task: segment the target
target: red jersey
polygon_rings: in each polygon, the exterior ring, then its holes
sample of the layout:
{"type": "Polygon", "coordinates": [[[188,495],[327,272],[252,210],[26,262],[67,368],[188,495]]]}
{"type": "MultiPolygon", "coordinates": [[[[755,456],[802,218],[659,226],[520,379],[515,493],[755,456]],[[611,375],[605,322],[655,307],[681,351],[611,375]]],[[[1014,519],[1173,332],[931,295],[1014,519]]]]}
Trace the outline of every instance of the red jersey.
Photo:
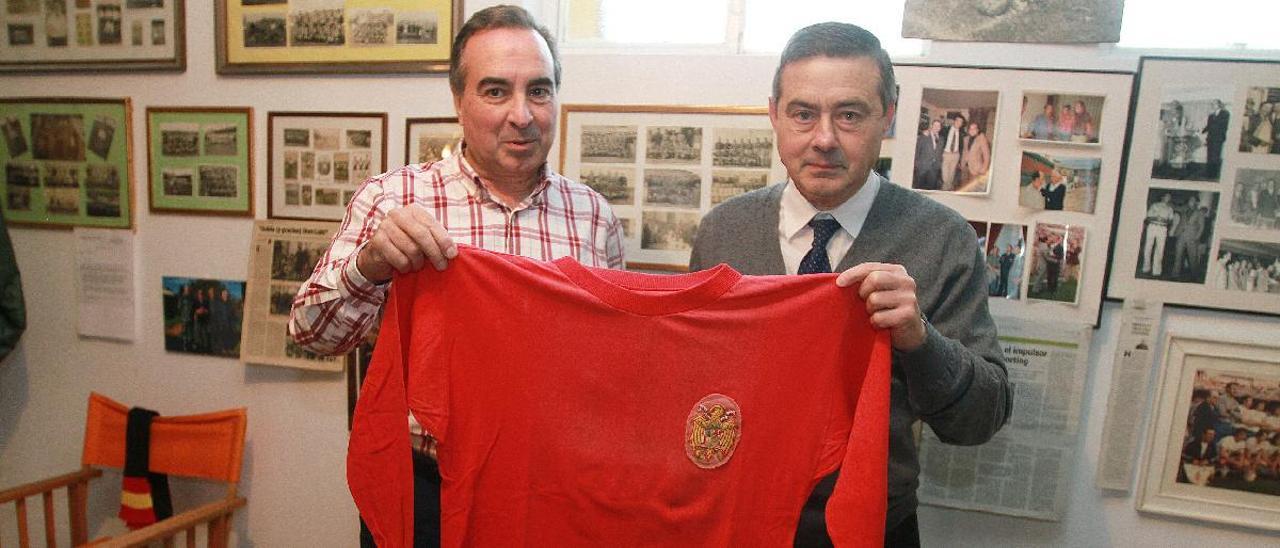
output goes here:
{"type": "Polygon", "coordinates": [[[817,481],[838,468],[843,469],[827,508],[828,530],[837,545],[882,546],[886,501],[890,350],[887,333],[873,330],[855,288],[837,288],[833,275],[743,276],[726,265],[687,275],[661,276],[585,267],[569,258],[545,262],[464,247],[443,273],[427,269],[394,280],[373,359],[358,400],[348,453],[348,482],[356,504],[380,547],[412,545],[412,473],[409,437],[403,425],[406,408],[439,440],[443,546],[592,546],[597,545],[790,546],[802,505],[817,481]]]}

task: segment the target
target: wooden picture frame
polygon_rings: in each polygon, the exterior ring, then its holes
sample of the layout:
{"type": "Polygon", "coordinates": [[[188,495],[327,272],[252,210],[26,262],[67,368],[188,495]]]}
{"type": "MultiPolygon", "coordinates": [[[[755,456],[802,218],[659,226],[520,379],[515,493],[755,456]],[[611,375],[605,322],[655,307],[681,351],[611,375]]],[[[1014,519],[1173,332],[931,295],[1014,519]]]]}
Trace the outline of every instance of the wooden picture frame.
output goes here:
{"type": "Polygon", "coordinates": [[[461,151],[457,148],[463,133],[456,117],[437,117],[431,118],[415,117],[406,119],[405,132],[404,164],[411,164],[432,162],[449,157],[461,151]]]}
{"type": "Polygon", "coordinates": [[[253,216],[254,207],[253,138],[253,112],[251,107],[147,107],[148,163],[148,198],[151,211],[200,215],[253,216]]]}
{"type": "Polygon", "coordinates": [[[1280,259],[1280,153],[1270,119],[1262,130],[1262,111],[1280,108],[1280,61],[1143,57],[1140,63],[1126,156],[1126,169],[1110,258],[1107,298],[1141,297],[1171,305],[1274,315],[1280,315],[1280,273],[1270,266],[1280,259]]]}
{"type": "Polygon", "coordinates": [[[48,227],[82,226],[104,228],[131,228],[133,224],[133,182],[131,103],[128,98],[60,98],[0,98],[0,132],[4,145],[0,159],[5,175],[0,187],[4,216],[9,224],[48,227]]]}
{"type": "Polygon", "coordinates": [[[90,72],[101,71],[186,71],[185,0],[122,0],[108,5],[97,1],[91,10],[83,0],[63,0],[50,3],[36,0],[8,2],[8,15],[0,32],[0,73],[90,72]],[[16,14],[12,11],[15,7],[28,11],[16,14]]]}
{"type": "Polygon", "coordinates": [[[387,113],[329,112],[268,112],[268,218],[281,219],[335,221],[344,218],[346,205],[364,180],[387,171],[387,113]]]}
{"type": "Polygon", "coordinates": [[[285,1],[258,2],[251,6],[236,0],[214,0],[215,15],[216,71],[221,74],[441,73],[449,70],[451,41],[462,21],[462,0],[421,0],[366,2],[359,7],[347,7],[341,2],[333,3],[335,7],[295,10],[285,1]],[[303,35],[294,28],[304,17],[317,31],[303,35]]]}

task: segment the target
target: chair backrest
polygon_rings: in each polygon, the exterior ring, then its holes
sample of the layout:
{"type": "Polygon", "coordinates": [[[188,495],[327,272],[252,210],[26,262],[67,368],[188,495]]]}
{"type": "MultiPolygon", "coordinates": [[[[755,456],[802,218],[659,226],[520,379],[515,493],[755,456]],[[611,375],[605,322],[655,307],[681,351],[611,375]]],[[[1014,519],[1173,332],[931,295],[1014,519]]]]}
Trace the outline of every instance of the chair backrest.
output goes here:
{"type": "MultiPolygon", "coordinates": [[[[177,476],[203,478],[229,483],[233,494],[241,473],[247,415],[244,407],[229,410],[186,416],[161,416],[154,418],[151,425],[149,467],[154,472],[177,476]]],[[[82,465],[123,468],[125,464],[125,445],[128,407],[99,394],[90,393],[82,457],[82,465]]]]}

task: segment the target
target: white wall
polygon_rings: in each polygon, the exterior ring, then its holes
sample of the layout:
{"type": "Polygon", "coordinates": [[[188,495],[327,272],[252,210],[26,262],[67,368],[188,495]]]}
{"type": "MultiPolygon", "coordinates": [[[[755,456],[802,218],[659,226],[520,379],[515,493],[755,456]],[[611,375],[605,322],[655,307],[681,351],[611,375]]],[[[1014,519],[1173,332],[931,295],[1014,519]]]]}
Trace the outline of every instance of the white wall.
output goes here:
{"type": "MultiPolygon", "coordinates": [[[[388,111],[390,165],[402,163],[405,117],[453,115],[449,93],[443,76],[334,76],[218,77],[214,71],[212,7],[204,2],[188,2],[188,70],[182,74],[0,76],[0,96],[132,96],[135,179],[138,340],[130,344],[78,339],[73,330],[76,319],[73,243],[70,231],[10,227],[24,281],[30,325],[18,349],[0,364],[0,487],[77,468],[86,395],[91,390],[173,415],[237,406],[248,406],[250,420],[242,490],[250,502],[235,524],[240,546],[343,546],[356,544],[357,516],[345,487],[346,408],[344,376],[243,365],[237,361],[164,352],[160,290],[161,276],[245,279],[251,220],[151,214],[145,206],[145,108],[150,105],[246,105],[254,107],[258,218],[266,216],[266,112],[279,110],[388,111]]],[[[1084,438],[1068,514],[1062,523],[1047,523],[926,507],[921,509],[923,537],[934,545],[1256,545],[1276,542],[1274,537],[1250,531],[1153,518],[1137,514],[1130,496],[1106,496],[1092,486],[1115,340],[1117,306],[1107,306],[1092,354],[1084,438]]],[[[717,57],[709,56],[567,54],[564,60],[564,103],[651,103],[705,105],[764,105],[775,60],[768,56],[717,57]]],[[[1106,47],[1022,46],[975,44],[934,44],[924,63],[1122,70],[1136,70],[1136,56],[1106,47]]],[[[106,493],[95,499],[95,518],[111,515],[118,474],[105,480],[106,493]]],[[[1189,311],[1169,312],[1170,322],[1218,321],[1230,315],[1189,311]]],[[[0,513],[0,544],[13,544],[16,532],[11,514],[0,513]]],[[[551,15],[540,1],[525,2],[547,18],[551,15]]],[[[494,2],[467,2],[468,13],[494,2]]],[[[1254,320],[1275,328],[1277,319],[1254,320]]]]}

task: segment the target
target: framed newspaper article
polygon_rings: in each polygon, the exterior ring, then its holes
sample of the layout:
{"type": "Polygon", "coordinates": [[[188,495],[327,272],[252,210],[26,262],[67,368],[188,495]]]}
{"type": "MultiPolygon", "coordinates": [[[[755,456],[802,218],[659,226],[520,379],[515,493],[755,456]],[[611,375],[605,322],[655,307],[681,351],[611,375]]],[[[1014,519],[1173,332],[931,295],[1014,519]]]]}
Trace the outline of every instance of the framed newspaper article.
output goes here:
{"type": "Polygon", "coordinates": [[[1110,262],[1107,296],[1115,300],[1141,295],[1168,304],[1278,315],[1280,310],[1280,143],[1280,62],[1146,57],[1141,60],[1123,187],[1110,262]]]}
{"type": "Polygon", "coordinates": [[[462,15],[462,0],[368,0],[357,2],[338,0],[214,0],[217,73],[225,74],[338,73],[405,73],[446,72],[449,66],[451,42],[462,15]]]}
{"type": "Polygon", "coordinates": [[[5,15],[0,21],[4,36],[0,41],[0,72],[121,71],[154,70],[184,71],[186,67],[185,0],[120,0],[91,2],[87,0],[6,0],[5,15]]]}
{"type": "Polygon", "coordinates": [[[693,238],[702,217],[716,205],[733,196],[785,180],[785,170],[777,155],[772,131],[765,107],[617,105],[562,105],[561,113],[560,169],[565,176],[588,185],[604,195],[622,223],[628,269],[683,271],[688,267],[693,238]]]}
{"type": "Polygon", "coordinates": [[[1280,348],[1274,336],[1274,325],[1242,323],[1215,327],[1171,329],[1165,338],[1165,351],[1155,413],[1148,436],[1148,450],[1136,501],[1138,510],[1280,532],[1280,472],[1275,449],[1280,440],[1280,348]],[[1232,333],[1230,340],[1221,334],[1232,333]]]}
{"type": "Polygon", "coordinates": [[[8,223],[38,226],[81,226],[105,228],[128,228],[132,226],[131,105],[129,99],[71,98],[0,98],[0,131],[5,146],[0,152],[0,163],[3,167],[3,214],[8,223]]]}
{"type": "Polygon", "coordinates": [[[406,122],[405,137],[405,164],[426,163],[433,162],[450,157],[457,152],[462,136],[462,131],[456,117],[449,118],[408,118],[406,122]]]}
{"type": "Polygon", "coordinates": [[[245,291],[240,346],[240,359],[246,363],[326,371],[341,371],[347,358],[343,356],[325,356],[312,353],[296,345],[288,333],[289,317],[294,297],[322,257],[338,227],[338,223],[292,221],[259,221],[255,222],[251,243],[247,287],[245,291]]]}
{"type": "Polygon", "coordinates": [[[339,221],[343,218],[346,206],[362,182],[369,177],[386,171],[387,143],[387,114],[381,113],[311,112],[268,112],[268,218],[339,221]]]}
{"type": "Polygon", "coordinates": [[[252,109],[248,107],[147,107],[148,162],[148,197],[151,211],[207,215],[253,216],[253,136],[252,109]]]}

